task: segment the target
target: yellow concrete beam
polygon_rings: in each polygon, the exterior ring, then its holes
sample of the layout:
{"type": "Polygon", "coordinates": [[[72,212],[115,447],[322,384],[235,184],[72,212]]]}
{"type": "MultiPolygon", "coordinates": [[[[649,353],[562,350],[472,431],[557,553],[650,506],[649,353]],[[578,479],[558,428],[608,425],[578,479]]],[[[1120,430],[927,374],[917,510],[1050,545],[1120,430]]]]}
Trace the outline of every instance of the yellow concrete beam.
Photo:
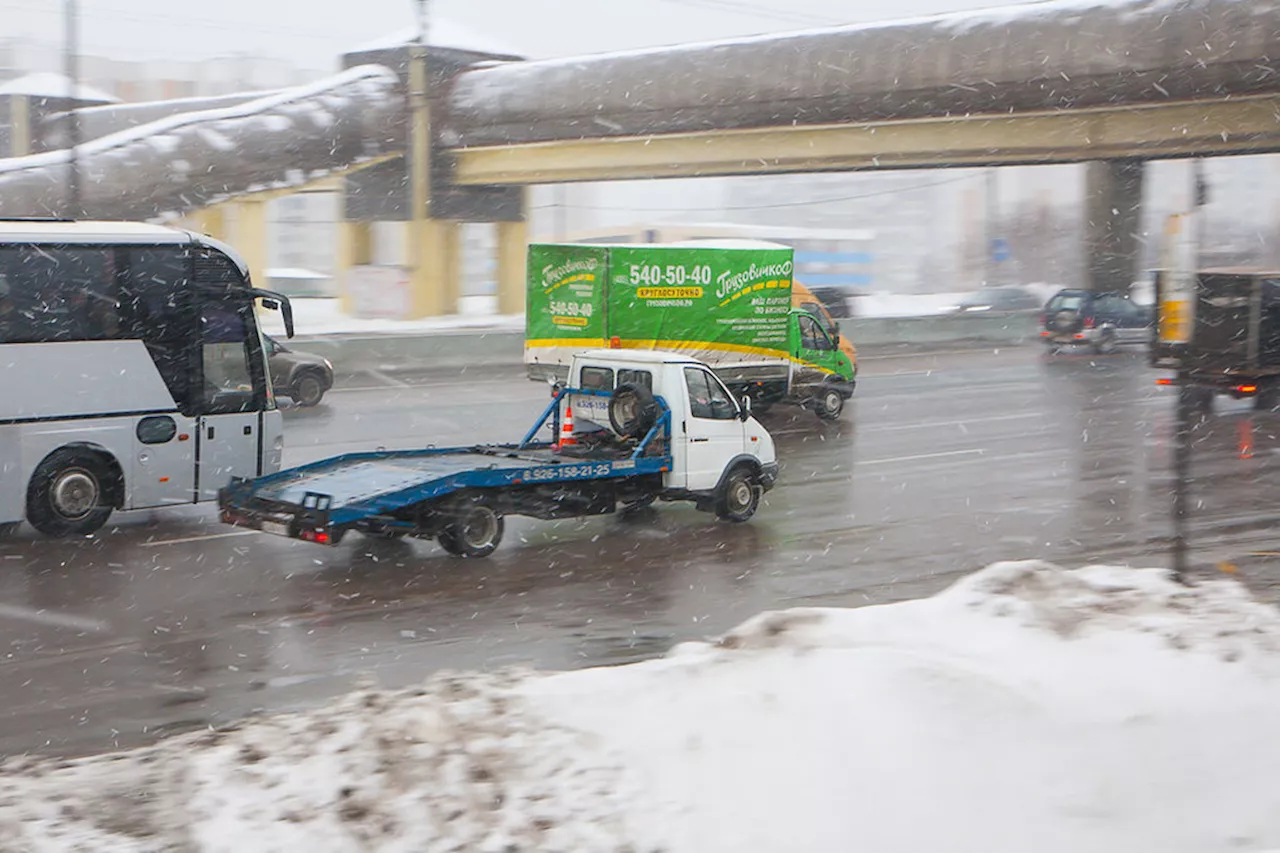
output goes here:
{"type": "Polygon", "coordinates": [[[532,143],[456,150],[455,182],[462,185],[519,184],[794,172],[813,170],[847,170],[1069,162],[1125,158],[1185,157],[1280,151],[1280,94],[1227,100],[1028,113],[993,114],[819,126],[805,126],[532,143]]]}

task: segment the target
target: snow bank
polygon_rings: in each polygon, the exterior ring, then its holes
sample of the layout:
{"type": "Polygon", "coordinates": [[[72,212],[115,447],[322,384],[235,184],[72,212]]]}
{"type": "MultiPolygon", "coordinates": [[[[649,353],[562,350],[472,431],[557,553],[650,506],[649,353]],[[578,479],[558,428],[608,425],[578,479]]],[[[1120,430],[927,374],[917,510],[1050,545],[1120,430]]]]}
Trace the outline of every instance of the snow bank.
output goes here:
{"type": "Polygon", "coordinates": [[[316,712],[249,721],[234,730],[175,738],[154,748],[72,762],[12,761],[0,768],[0,849],[47,851],[235,850],[400,850],[873,851],[1259,851],[1280,846],[1280,714],[1280,615],[1229,580],[1182,588],[1158,570],[1091,567],[1070,572],[1041,562],[994,564],[932,599],[856,610],[801,609],[761,614],[715,642],[681,645],[664,659],[623,667],[547,675],[516,673],[441,676],[415,692],[361,691],[316,712]]]}

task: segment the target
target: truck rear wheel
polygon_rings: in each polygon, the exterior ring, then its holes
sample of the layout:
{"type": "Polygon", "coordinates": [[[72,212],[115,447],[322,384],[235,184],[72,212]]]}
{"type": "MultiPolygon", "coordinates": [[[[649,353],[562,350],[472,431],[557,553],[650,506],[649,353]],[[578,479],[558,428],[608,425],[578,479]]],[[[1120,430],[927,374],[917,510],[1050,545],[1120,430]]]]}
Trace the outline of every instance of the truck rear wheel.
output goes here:
{"type": "Polygon", "coordinates": [[[822,420],[835,420],[841,415],[844,404],[844,397],[837,388],[825,388],[819,394],[815,404],[815,411],[822,420]]]}
{"type": "Polygon", "coordinates": [[[505,527],[504,518],[482,498],[461,502],[452,512],[452,519],[437,535],[437,541],[450,554],[467,558],[477,558],[486,557],[495,551],[502,539],[505,527]]]}
{"type": "Polygon", "coordinates": [[[758,509],[762,491],[754,471],[748,465],[739,465],[728,474],[717,493],[715,503],[715,512],[720,519],[737,523],[747,522],[758,509]]]}

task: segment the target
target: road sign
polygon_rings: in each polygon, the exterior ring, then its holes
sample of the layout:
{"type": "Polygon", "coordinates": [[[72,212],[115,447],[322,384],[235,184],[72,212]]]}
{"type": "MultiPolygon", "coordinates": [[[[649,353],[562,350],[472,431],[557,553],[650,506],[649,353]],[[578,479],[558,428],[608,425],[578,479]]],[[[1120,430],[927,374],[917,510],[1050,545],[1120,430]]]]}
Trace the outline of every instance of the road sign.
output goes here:
{"type": "Polygon", "coordinates": [[[1170,215],[1166,223],[1162,248],[1161,297],[1157,319],[1158,339],[1164,343],[1185,344],[1190,342],[1194,323],[1197,249],[1194,213],[1170,215]]]}
{"type": "Polygon", "coordinates": [[[991,243],[991,249],[992,259],[996,262],[1001,263],[1011,259],[1011,249],[1008,240],[1004,238],[994,238],[991,243]]]}

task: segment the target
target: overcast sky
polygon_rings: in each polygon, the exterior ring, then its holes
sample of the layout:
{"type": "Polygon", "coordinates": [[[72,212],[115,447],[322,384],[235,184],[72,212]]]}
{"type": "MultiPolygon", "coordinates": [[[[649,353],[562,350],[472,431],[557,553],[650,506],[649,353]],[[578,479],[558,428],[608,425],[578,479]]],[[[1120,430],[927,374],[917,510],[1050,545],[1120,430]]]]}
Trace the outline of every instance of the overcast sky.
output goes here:
{"type": "MultiPolygon", "coordinates": [[[[683,0],[431,0],[431,14],[445,32],[467,32],[529,57],[561,56],[902,17],[1005,4],[999,0],[683,0]]],[[[214,4],[189,0],[79,0],[83,52],[123,59],[195,59],[241,53],[280,58],[305,68],[326,70],[338,67],[338,55],[356,45],[415,25],[415,0],[219,0],[214,4]]],[[[64,0],[0,0],[1,36],[26,36],[49,42],[62,41],[64,0]]]]}

